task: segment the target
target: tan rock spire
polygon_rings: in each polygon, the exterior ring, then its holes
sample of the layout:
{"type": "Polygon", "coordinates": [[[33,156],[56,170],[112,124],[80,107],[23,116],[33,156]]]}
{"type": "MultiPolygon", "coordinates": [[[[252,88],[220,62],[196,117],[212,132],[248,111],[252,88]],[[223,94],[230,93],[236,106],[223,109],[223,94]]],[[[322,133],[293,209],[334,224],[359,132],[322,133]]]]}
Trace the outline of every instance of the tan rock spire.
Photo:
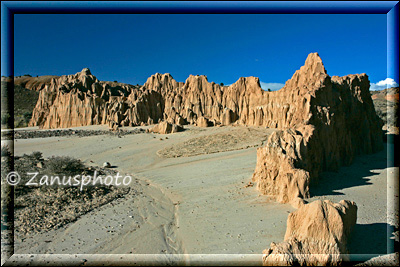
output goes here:
{"type": "Polygon", "coordinates": [[[270,136],[265,147],[257,149],[257,164],[253,177],[253,181],[257,182],[257,188],[264,194],[276,197],[277,201],[285,203],[290,202],[298,198],[306,198],[310,196],[309,189],[310,182],[318,177],[323,170],[336,170],[342,165],[349,165],[357,154],[374,152],[383,148],[382,137],[382,123],[376,114],[369,91],[369,83],[368,76],[364,74],[339,77],[329,77],[318,54],[314,53],[308,56],[304,65],[293,76],[278,93],[286,96],[286,101],[290,107],[286,115],[289,119],[289,128],[280,132],[276,132],[270,136]],[[290,110],[294,109],[293,116],[290,110]]]}
{"type": "Polygon", "coordinates": [[[84,68],[83,70],[82,68],[81,74],[84,75],[92,75],[89,69],[90,68],[84,68]]]}

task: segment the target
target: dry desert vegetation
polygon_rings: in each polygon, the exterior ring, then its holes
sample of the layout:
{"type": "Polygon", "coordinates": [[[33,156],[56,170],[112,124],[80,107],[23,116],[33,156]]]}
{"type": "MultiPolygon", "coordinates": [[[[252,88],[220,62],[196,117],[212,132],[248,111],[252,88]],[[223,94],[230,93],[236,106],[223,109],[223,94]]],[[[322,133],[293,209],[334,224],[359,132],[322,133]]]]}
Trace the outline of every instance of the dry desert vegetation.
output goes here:
{"type": "MultiPolygon", "coordinates": [[[[318,54],[312,52],[281,90],[271,92],[262,90],[258,77],[246,77],[227,87],[208,81],[206,76],[190,75],[185,82],[178,82],[169,74],[154,74],[142,86],[100,81],[86,68],[73,75],[33,77],[25,76],[14,79],[16,105],[32,100],[36,104],[28,110],[17,108],[14,114],[18,114],[15,131],[2,129],[2,215],[2,223],[15,225],[14,236],[2,230],[2,236],[14,249],[13,253],[2,247],[2,259],[11,265],[46,263],[51,264],[168,264],[311,265],[342,265],[347,263],[362,265],[398,265],[398,162],[393,153],[398,137],[398,123],[392,108],[398,107],[398,88],[370,94],[368,75],[329,76],[318,54]],[[77,187],[57,185],[49,186],[26,186],[29,170],[48,175],[110,175],[118,173],[132,176],[131,184],[122,186],[90,186],[81,190],[77,187]],[[11,190],[5,178],[12,168],[22,174],[22,181],[11,190]],[[391,111],[383,108],[386,102],[391,111]],[[14,209],[7,209],[12,202],[14,209]]],[[[2,78],[2,96],[12,82],[2,78]]],[[[10,117],[2,117],[2,126],[10,125],[10,117]]]]}

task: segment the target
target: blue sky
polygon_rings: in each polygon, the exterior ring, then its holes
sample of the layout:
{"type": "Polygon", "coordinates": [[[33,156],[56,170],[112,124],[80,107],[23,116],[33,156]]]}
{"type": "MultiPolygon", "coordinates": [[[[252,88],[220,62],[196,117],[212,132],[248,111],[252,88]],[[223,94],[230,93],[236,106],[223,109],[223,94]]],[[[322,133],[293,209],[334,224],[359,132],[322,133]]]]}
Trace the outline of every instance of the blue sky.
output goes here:
{"type": "Polygon", "coordinates": [[[144,14],[110,15],[100,14],[96,15],[46,14],[15,14],[14,19],[14,71],[16,76],[25,74],[36,75],[55,75],[74,74],[87,66],[99,80],[123,82],[133,84],[143,84],[149,76],[155,73],[169,73],[178,81],[185,81],[190,74],[206,75],[210,82],[229,84],[233,83],[241,77],[252,76],[259,77],[265,88],[278,89],[303,65],[308,53],[318,52],[330,76],[363,73],[367,73],[373,86],[379,86],[379,82],[387,80],[386,73],[386,15],[378,14],[339,15],[273,14],[235,14],[217,15],[213,14],[161,15],[144,14]]]}

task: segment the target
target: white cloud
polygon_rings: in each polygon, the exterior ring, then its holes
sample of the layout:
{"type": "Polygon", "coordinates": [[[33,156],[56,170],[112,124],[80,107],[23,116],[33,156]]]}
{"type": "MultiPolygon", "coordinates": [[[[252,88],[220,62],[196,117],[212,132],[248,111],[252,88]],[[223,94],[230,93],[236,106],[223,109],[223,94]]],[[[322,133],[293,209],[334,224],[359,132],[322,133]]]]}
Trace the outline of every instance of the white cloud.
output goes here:
{"type": "Polygon", "coordinates": [[[382,80],[376,83],[371,83],[370,86],[370,90],[376,91],[377,90],[382,90],[388,88],[394,87],[398,87],[399,85],[400,84],[396,83],[394,79],[390,78],[386,78],[385,80],[382,80]]]}
{"type": "Polygon", "coordinates": [[[272,90],[270,91],[276,91],[282,88],[285,84],[279,83],[268,83],[262,82],[260,81],[261,88],[264,90],[268,90],[268,88],[272,90]]]}

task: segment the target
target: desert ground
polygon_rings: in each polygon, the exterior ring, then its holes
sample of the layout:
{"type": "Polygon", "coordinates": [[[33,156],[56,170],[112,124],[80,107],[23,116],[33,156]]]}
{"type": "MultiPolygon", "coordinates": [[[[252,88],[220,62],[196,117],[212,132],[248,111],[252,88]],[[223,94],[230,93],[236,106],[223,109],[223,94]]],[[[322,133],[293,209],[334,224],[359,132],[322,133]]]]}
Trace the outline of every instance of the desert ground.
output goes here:
{"type": "MultiPolygon", "coordinates": [[[[28,263],[34,260],[54,261],[60,264],[66,262],[103,262],[119,260],[121,264],[130,264],[134,261],[144,264],[154,261],[169,264],[178,262],[194,264],[218,261],[222,264],[262,265],[261,253],[272,242],[282,242],[286,229],[287,214],[295,210],[291,205],[278,203],[266,196],[261,196],[250,181],[256,165],[256,148],[262,145],[274,130],[261,127],[229,126],[205,128],[185,125],[185,131],[172,134],[142,133],[122,136],[102,135],[81,137],[72,135],[57,137],[18,139],[14,141],[15,156],[41,151],[44,157],[57,156],[70,156],[80,159],[88,166],[101,166],[105,162],[110,162],[115,170],[134,177],[129,194],[89,212],[75,221],[55,230],[47,229],[42,233],[15,240],[15,254],[8,262],[28,263]]],[[[318,199],[329,199],[335,202],[344,199],[355,201],[358,207],[357,223],[348,247],[353,261],[364,261],[393,251],[394,240],[399,238],[394,233],[393,225],[399,218],[392,203],[398,203],[398,168],[388,163],[388,152],[392,151],[394,145],[386,142],[384,150],[375,154],[358,156],[351,166],[344,166],[337,172],[327,172],[322,175],[320,183],[311,188],[312,201],[318,199]]],[[[108,126],[87,126],[71,128],[77,130],[108,130],[108,126]]],[[[144,127],[125,127],[121,130],[130,130],[144,127]]],[[[41,131],[33,127],[17,129],[41,131]]]]}

